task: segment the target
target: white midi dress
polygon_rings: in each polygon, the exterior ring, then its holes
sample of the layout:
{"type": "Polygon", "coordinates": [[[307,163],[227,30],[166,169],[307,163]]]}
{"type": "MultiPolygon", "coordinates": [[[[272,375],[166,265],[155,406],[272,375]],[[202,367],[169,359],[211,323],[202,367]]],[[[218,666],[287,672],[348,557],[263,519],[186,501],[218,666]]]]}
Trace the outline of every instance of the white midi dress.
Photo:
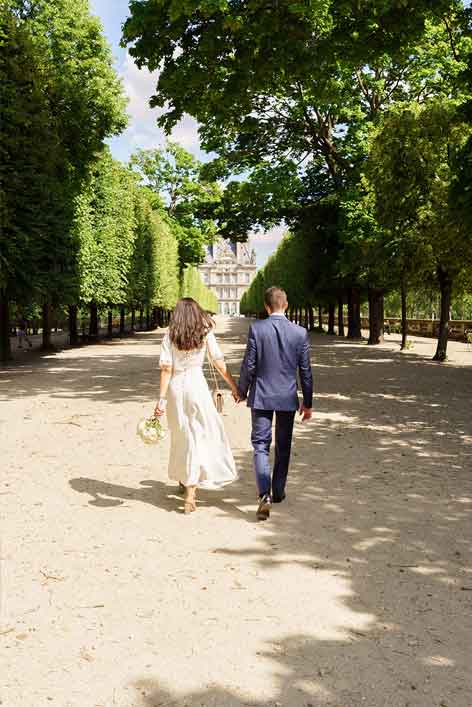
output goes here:
{"type": "Polygon", "coordinates": [[[202,348],[187,352],[178,350],[171,342],[167,333],[161,343],[160,366],[172,366],[172,375],[169,385],[167,399],[167,421],[171,437],[171,445],[168,469],[168,475],[171,480],[178,481],[187,486],[195,486],[206,489],[218,489],[236,480],[237,474],[233,456],[224,427],[222,417],[217,411],[203,372],[203,367],[207,353],[215,360],[224,358],[213,332],[210,331],[202,348]]]}

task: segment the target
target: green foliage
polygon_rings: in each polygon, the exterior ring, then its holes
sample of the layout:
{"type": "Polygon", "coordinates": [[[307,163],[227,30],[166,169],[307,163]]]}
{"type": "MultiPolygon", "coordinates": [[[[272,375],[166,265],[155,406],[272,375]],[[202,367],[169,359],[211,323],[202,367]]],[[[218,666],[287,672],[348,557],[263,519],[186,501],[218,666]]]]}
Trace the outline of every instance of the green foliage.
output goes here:
{"type": "Polygon", "coordinates": [[[204,283],[196,267],[190,266],[183,271],[181,289],[181,297],[191,297],[197,301],[202,308],[212,313],[218,312],[218,301],[216,296],[204,283]]]}
{"type": "Polygon", "coordinates": [[[0,78],[2,114],[2,128],[0,132],[0,203],[2,228],[0,238],[0,286],[9,299],[29,301],[36,289],[42,291],[45,285],[41,266],[44,256],[49,252],[54,256],[61,250],[67,233],[60,235],[66,225],[64,200],[68,175],[64,149],[61,144],[57,122],[51,114],[49,100],[42,87],[49,77],[41,55],[34,45],[26,27],[21,25],[11,13],[5,12],[0,17],[0,78]],[[61,238],[58,243],[54,236],[61,238]]]}
{"type": "Polygon", "coordinates": [[[131,307],[143,309],[153,299],[155,286],[155,275],[158,257],[156,232],[150,196],[145,189],[136,187],[134,194],[134,218],[135,236],[133,244],[133,250],[128,273],[127,301],[131,307]]]}
{"type": "Polygon", "coordinates": [[[80,171],[84,171],[96,152],[100,151],[105,138],[122,131],[126,125],[125,108],[126,103],[120,81],[113,66],[113,57],[103,33],[99,19],[90,13],[88,0],[37,0],[33,3],[23,0],[6,0],[6,4],[20,17],[20,24],[29,32],[31,40],[48,68],[48,82],[43,84],[59,129],[61,142],[65,147],[70,164],[80,171]]]}
{"type": "Polygon", "coordinates": [[[153,104],[163,109],[160,123],[168,132],[186,112],[199,121],[204,146],[228,157],[232,166],[242,169],[257,167],[262,159],[271,164],[321,155],[330,174],[338,180],[362,154],[359,148],[366,121],[372,119],[383,106],[405,95],[407,86],[414,81],[414,89],[428,90],[427,81],[421,78],[428,67],[428,78],[441,75],[451,67],[443,57],[449,56],[450,34],[455,39],[454,18],[460,3],[454,1],[378,0],[362,3],[355,0],[339,3],[317,0],[301,3],[286,2],[266,3],[259,0],[250,3],[228,2],[179,3],[169,0],[158,3],[134,1],[130,3],[131,16],[125,24],[123,40],[139,65],[161,71],[153,104]],[[440,29],[442,43],[436,38],[428,43],[435,55],[415,51],[417,43],[424,38],[426,22],[440,29]],[[449,11],[449,29],[444,25],[443,16],[449,11]]]}
{"type": "Polygon", "coordinates": [[[173,230],[178,238],[180,265],[181,269],[188,263],[199,264],[204,257],[205,245],[212,242],[216,234],[214,216],[221,197],[221,191],[216,181],[206,179],[202,164],[182,147],[170,141],[165,149],[139,150],[131,157],[131,165],[140,175],[143,181],[160,199],[174,223],[173,230]]]}
{"type": "Polygon", "coordinates": [[[134,203],[134,179],[130,172],[113,160],[106,148],[90,172],[87,185],[77,199],[76,216],[74,231],[80,246],[79,258],[80,302],[96,304],[100,306],[123,303],[128,300],[128,274],[130,270],[135,238],[134,203]]]}
{"type": "Polygon", "coordinates": [[[179,244],[173,228],[174,224],[167,216],[161,213],[154,212],[152,218],[156,238],[155,245],[155,256],[156,270],[154,292],[152,302],[154,306],[159,306],[169,310],[173,309],[179,297],[180,282],[179,255],[179,244]]]}
{"type": "Polygon", "coordinates": [[[398,112],[390,112],[382,122],[370,155],[369,173],[376,199],[377,218],[387,229],[386,243],[397,260],[407,269],[419,272],[418,263],[423,262],[423,272],[429,267],[430,273],[441,269],[455,279],[470,262],[470,231],[462,219],[457,217],[457,209],[451,206],[450,195],[456,184],[456,167],[458,158],[472,129],[461,120],[455,102],[446,99],[429,102],[423,106],[410,106],[398,112]]]}
{"type": "Polygon", "coordinates": [[[240,306],[240,313],[247,315],[258,315],[264,313],[264,293],[268,286],[266,286],[265,273],[265,269],[261,269],[257,273],[250,286],[241,299],[240,306]]]}
{"type": "MultiPolygon", "coordinates": [[[[78,287],[78,241],[72,225],[76,198],[89,167],[105,138],[121,130],[125,126],[124,100],[120,83],[113,68],[111,53],[102,35],[99,21],[90,15],[87,0],[58,0],[53,3],[42,0],[33,3],[19,0],[3,0],[0,16],[0,76],[2,115],[2,129],[0,135],[0,216],[2,220],[0,239],[0,294],[3,302],[15,301],[20,305],[36,302],[57,305],[75,301],[78,287]]],[[[9,327],[2,322],[0,327],[3,339],[9,327]]],[[[1,341],[2,356],[9,347],[1,341]]]]}

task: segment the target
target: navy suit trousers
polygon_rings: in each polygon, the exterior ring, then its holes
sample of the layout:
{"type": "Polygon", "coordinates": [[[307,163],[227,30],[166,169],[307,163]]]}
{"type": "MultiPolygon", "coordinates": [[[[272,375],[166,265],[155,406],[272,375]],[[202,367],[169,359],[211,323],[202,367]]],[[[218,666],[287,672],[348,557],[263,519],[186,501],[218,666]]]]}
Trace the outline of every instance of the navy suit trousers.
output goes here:
{"type": "Polygon", "coordinates": [[[271,476],[269,456],[272,439],[272,424],[274,411],[252,409],[252,430],[251,439],[254,451],[254,462],[257,486],[260,496],[271,493],[274,498],[282,499],[284,493],[287,477],[290,458],[295,411],[275,411],[276,421],[275,426],[275,455],[273,472],[271,476]]]}

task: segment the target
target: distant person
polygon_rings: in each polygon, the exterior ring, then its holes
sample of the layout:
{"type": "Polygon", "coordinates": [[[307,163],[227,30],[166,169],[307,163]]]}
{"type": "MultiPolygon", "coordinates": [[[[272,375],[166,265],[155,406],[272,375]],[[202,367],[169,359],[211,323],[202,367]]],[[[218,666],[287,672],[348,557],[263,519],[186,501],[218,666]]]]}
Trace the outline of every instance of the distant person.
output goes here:
{"type": "Polygon", "coordinates": [[[18,342],[18,348],[21,349],[23,348],[23,342],[26,342],[32,349],[32,343],[28,335],[27,329],[29,324],[25,318],[21,318],[18,324],[17,330],[18,342]]]}
{"type": "Polygon", "coordinates": [[[286,292],[278,287],[271,287],[265,293],[265,308],[269,317],[253,323],[249,330],[246,352],[241,368],[238,391],[241,400],[245,399],[252,412],[252,432],[251,439],[254,451],[254,461],[256,481],[259,494],[258,520],[269,519],[272,503],[281,503],[285,498],[285,490],[288,472],[295,414],[298,409],[304,421],[312,418],[313,382],[310,360],[310,346],[308,332],[303,328],[289,321],[285,315],[288,305],[286,292]],[[272,424],[275,413],[275,460],[272,474],[269,462],[269,455],[272,438],[272,424]],[[297,372],[299,372],[304,401],[300,406],[297,391],[297,372]]]}
{"type": "Polygon", "coordinates": [[[185,487],[184,512],[190,513],[196,510],[196,488],[219,489],[237,479],[236,467],[223,424],[223,420],[216,408],[202,369],[207,354],[211,358],[214,366],[231,388],[234,397],[237,401],[237,386],[226,366],[223,355],[213,332],[214,320],[191,298],[183,298],[177,304],[171,319],[168,332],[162,341],[160,357],[160,398],[155,408],[155,415],[159,417],[166,413],[171,437],[171,448],[168,467],[168,477],[185,487]]]}

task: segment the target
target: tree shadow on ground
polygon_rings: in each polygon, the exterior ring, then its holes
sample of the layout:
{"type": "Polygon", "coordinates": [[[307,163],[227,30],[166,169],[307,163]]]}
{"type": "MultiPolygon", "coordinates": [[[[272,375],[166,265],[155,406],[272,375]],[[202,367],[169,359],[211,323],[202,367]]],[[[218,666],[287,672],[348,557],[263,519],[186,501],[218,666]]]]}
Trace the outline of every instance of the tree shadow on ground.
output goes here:
{"type": "MultiPolygon", "coordinates": [[[[160,344],[166,332],[153,332],[137,333],[131,338],[101,342],[81,349],[69,349],[58,353],[46,354],[33,353],[28,359],[0,369],[0,400],[13,400],[28,397],[33,398],[39,395],[47,395],[52,398],[65,400],[83,398],[119,404],[129,401],[151,402],[155,399],[159,381],[159,360],[160,344]],[[139,353],[135,350],[139,346],[139,353]]],[[[240,360],[233,356],[228,356],[228,365],[233,374],[238,375],[240,360]]],[[[210,376],[207,366],[205,370],[208,381],[210,376]]],[[[221,381],[221,388],[228,387],[221,381]]]]}
{"type": "MultiPolygon", "coordinates": [[[[158,676],[136,680],[144,707],[162,705],[281,706],[394,707],[469,707],[472,682],[468,665],[471,644],[472,550],[471,524],[472,488],[470,475],[472,446],[466,432],[470,425],[467,409],[449,409],[442,399],[450,375],[437,379],[434,388],[424,390],[422,377],[414,374],[404,385],[397,373],[390,371],[392,390],[372,388],[363,376],[347,382],[343,366],[333,366],[330,377],[320,375],[316,420],[311,426],[297,426],[286,502],[276,507],[254,545],[231,547],[219,544],[216,535],[211,551],[222,558],[237,559],[266,573],[269,582],[282,569],[311,572],[322,596],[332,592],[326,578],[335,577],[349,588],[341,599],[350,619],[336,628],[340,636],[334,641],[312,633],[284,634],[251,657],[264,675],[260,696],[245,692],[242,678],[240,691],[215,683],[193,692],[162,687],[158,676]],[[356,628],[355,616],[371,618],[356,628]]],[[[147,479],[136,489],[91,479],[71,480],[73,489],[91,494],[95,506],[114,506],[117,500],[146,502],[166,512],[180,512],[181,501],[173,488],[162,482],[147,479]]],[[[211,506],[236,522],[254,522],[254,485],[250,450],[235,452],[241,480],[221,493],[201,492],[199,514],[211,506]]],[[[296,600],[306,602],[307,624],[319,610],[320,594],[302,598],[295,591],[296,600]]],[[[280,612],[290,612],[281,590],[280,612]]],[[[332,352],[318,359],[333,362],[332,352]]],[[[248,631],[249,652],[255,644],[248,631]]],[[[225,660],[221,656],[208,656],[208,660],[225,660]]],[[[182,662],[191,669],[191,659],[182,662]]]]}
{"type": "MultiPolygon", "coordinates": [[[[266,643],[249,629],[236,656],[207,652],[208,662],[235,660],[235,677],[230,686],[213,682],[198,689],[162,686],[160,675],[136,675],[137,705],[147,707],[162,705],[281,706],[397,707],[471,707],[472,682],[469,663],[472,631],[472,491],[471,368],[442,366],[386,350],[314,336],[316,415],[310,426],[297,426],[286,502],[276,508],[253,542],[228,546],[215,534],[208,551],[224,559],[241,559],[246,566],[260,570],[267,581],[277,582],[279,571],[303,578],[293,590],[293,601],[302,602],[309,627],[333,591],[332,580],[342,585],[343,591],[337,602],[338,618],[320,617],[332,631],[284,631],[266,643]],[[245,675],[251,676],[251,693],[244,691],[245,675]]],[[[68,382],[64,370],[53,396],[91,396],[94,390],[111,403],[122,402],[126,391],[117,388],[120,377],[132,370],[135,379],[131,396],[148,399],[149,372],[143,356],[136,356],[131,352],[108,362],[87,358],[79,379],[68,382]],[[100,364],[109,365],[111,379],[87,383],[91,362],[97,375],[102,375],[100,364]]],[[[127,502],[145,502],[164,512],[179,511],[180,500],[166,483],[152,480],[142,481],[137,488],[80,477],[69,482],[77,492],[90,494],[98,513],[127,502]]],[[[248,448],[235,451],[241,480],[220,494],[201,493],[200,513],[212,505],[235,525],[235,537],[243,520],[254,521],[254,488],[251,453],[248,448]]],[[[262,634],[277,635],[277,614],[290,615],[290,598],[281,582],[274,620],[261,615],[262,634]]],[[[49,391],[49,371],[42,372],[25,395],[49,391]]],[[[245,344],[240,339],[229,359],[234,366],[245,344]]],[[[182,674],[193,669],[191,657],[182,659],[182,674]]],[[[236,322],[228,334],[236,336],[236,322]]],[[[235,650],[228,635],[228,651],[235,650]]],[[[153,355],[148,368],[156,369],[153,355]]]]}
{"type": "Polygon", "coordinates": [[[451,667],[432,661],[427,669],[431,677],[425,688],[421,683],[421,675],[412,674],[408,667],[407,653],[403,651],[397,653],[394,667],[387,653],[379,647],[374,633],[367,639],[352,634],[335,641],[321,641],[302,633],[282,637],[266,643],[256,656],[252,665],[247,665],[248,672],[241,673],[238,687],[227,687],[215,681],[203,682],[201,689],[187,690],[180,688],[171,689],[156,677],[142,677],[137,679],[133,686],[136,692],[135,705],[145,707],[444,707],[470,707],[470,701],[465,687],[451,688],[444,679],[444,672],[451,671],[451,667]],[[258,693],[248,689],[246,683],[248,678],[260,685],[258,693]],[[435,689],[435,679],[442,681],[442,688],[435,689]]]}

